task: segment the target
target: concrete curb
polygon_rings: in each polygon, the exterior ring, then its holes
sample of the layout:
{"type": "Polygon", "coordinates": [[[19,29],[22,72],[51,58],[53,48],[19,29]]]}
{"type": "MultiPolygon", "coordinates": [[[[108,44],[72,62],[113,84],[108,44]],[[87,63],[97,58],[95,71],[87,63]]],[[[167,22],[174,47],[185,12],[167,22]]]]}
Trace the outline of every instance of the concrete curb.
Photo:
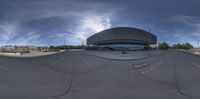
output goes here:
{"type": "Polygon", "coordinates": [[[35,56],[21,56],[7,55],[0,55],[0,57],[13,58],[22,58],[20,59],[27,58],[33,58],[42,57],[49,56],[62,53],[67,52],[65,51],[61,51],[63,52],[59,52],[48,54],[35,56]]]}
{"type": "Polygon", "coordinates": [[[184,53],[195,55],[194,56],[200,57],[200,55],[192,53],[192,52],[181,50],[176,50],[184,53]]]}
{"type": "Polygon", "coordinates": [[[166,51],[162,52],[158,54],[153,55],[144,57],[143,58],[131,59],[116,59],[108,58],[100,56],[95,55],[82,52],[83,54],[92,56],[104,59],[118,61],[125,61],[138,60],[149,58],[153,57],[164,54],[166,51]]]}

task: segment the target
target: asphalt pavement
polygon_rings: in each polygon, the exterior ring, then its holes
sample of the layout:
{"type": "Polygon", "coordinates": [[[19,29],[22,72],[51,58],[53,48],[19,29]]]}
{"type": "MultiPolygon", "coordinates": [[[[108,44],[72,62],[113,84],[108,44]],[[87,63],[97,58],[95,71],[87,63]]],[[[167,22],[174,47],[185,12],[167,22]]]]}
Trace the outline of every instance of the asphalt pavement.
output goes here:
{"type": "Polygon", "coordinates": [[[5,99],[74,99],[200,99],[200,57],[192,54],[179,51],[175,50],[169,50],[158,55],[142,59],[136,60],[110,60],[86,54],[82,51],[68,51],[52,55],[38,57],[26,58],[7,57],[1,56],[0,59],[0,98],[5,99]]]}

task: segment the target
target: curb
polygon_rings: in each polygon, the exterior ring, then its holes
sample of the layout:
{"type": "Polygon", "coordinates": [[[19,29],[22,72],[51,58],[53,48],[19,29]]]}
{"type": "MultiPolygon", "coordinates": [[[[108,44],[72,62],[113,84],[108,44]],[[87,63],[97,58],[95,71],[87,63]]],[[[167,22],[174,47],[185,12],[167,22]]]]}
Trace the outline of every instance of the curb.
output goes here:
{"type": "Polygon", "coordinates": [[[192,53],[192,52],[181,50],[176,50],[178,51],[189,54],[193,54],[192,55],[200,57],[200,55],[192,53]]]}
{"type": "Polygon", "coordinates": [[[162,52],[158,54],[153,55],[140,58],[134,59],[116,59],[108,58],[104,57],[91,54],[90,54],[83,52],[82,51],[83,54],[92,56],[104,59],[118,61],[125,61],[138,60],[149,58],[153,57],[164,54],[165,53],[167,52],[165,51],[163,52],[162,52]]]}
{"type": "Polygon", "coordinates": [[[59,52],[48,54],[35,56],[21,56],[7,55],[0,55],[0,57],[11,58],[20,58],[18,59],[22,58],[20,59],[29,58],[35,58],[42,57],[49,56],[57,54],[60,54],[68,51],[61,51],[63,52],[59,52]]]}

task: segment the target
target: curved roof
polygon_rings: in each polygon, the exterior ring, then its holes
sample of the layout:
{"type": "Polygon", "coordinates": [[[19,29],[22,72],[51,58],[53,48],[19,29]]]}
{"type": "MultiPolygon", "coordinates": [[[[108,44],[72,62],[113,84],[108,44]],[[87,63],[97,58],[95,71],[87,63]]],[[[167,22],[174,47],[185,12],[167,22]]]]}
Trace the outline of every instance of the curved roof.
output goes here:
{"type": "Polygon", "coordinates": [[[151,33],[148,32],[140,29],[129,27],[115,27],[117,28],[112,28],[105,30],[102,31],[95,34],[91,36],[87,39],[87,44],[90,45],[96,45],[107,44],[122,43],[126,43],[143,44],[149,44],[149,40],[150,40],[150,44],[156,44],[157,42],[157,37],[151,33]]]}

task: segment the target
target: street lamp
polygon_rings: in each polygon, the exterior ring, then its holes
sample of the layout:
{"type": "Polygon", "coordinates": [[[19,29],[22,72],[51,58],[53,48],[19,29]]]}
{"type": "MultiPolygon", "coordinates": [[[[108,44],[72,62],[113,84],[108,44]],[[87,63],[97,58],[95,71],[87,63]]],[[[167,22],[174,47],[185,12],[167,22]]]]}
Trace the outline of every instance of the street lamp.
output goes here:
{"type": "Polygon", "coordinates": [[[148,40],[148,53],[150,57],[150,37],[151,29],[149,29],[148,40]]]}
{"type": "Polygon", "coordinates": [[[199,39],[198,41],[198,45],[197,48],[198,46],[197,50],[199,54],[199,39]]]}

